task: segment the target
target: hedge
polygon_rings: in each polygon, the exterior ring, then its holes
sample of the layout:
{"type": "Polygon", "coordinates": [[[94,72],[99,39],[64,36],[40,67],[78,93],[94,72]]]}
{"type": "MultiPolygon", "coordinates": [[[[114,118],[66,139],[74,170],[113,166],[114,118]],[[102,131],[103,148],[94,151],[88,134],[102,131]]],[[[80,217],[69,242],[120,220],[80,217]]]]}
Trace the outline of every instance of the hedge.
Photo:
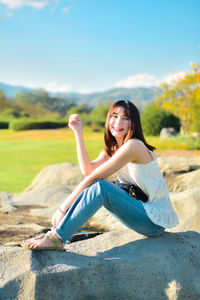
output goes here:
{"type": "Polygon", "coordinates": [[[9,129],[16,131],[28,130],[37,129],[53,129],[65,127],[67,125],[66,122],[62,121],[48,121],[30,120],[14,120],[9,123],[9,129]]]}
{"type": "Polygon", "coordinates": [[[9,127],[9,122],[4,121],[0,121],[0,129],[8,129],[9,127]]]}
{"type": "Polygon", "coordinates": [[[141,116],[142,127],[145,134],[146,135],[151,135],[155,136],[159,135],[162,128],[167,127],[173,127],[178,133],[180,129],[180,119],[178,118],[172,113],[163,109],[158,108],[154,103],[150,103],[145,106],[144,111],[141,116]]]}

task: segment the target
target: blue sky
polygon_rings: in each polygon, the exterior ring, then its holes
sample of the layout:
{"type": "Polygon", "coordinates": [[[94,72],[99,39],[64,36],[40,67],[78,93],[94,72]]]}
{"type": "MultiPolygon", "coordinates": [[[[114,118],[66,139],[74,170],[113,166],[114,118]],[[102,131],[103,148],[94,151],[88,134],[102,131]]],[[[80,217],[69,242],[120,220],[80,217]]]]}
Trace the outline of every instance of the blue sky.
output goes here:
{"type": "Polygon", "coordinates": [[[0,0],[0,82],[37,88],[44,88],[50,91],[72,92],[70,91],[86,92],[101,91],[116,87],[129,87],[158,85],[163,81],[169,81],[172,77],[176,78],[191,69],[190,62],[200,62],[200,0],[194,0],[0,0]]]}

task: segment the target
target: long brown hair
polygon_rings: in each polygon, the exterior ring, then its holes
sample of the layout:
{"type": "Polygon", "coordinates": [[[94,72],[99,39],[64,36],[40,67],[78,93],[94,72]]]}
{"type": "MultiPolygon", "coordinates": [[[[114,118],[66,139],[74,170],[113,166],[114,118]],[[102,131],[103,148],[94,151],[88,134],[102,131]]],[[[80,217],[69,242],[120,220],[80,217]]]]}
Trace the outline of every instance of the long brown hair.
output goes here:
{"type": "Polygon", "coordinates": [[[124,143],[130,139],[135,138],[141,140],[149,150],[153,151],[155,148],[147,143],[144,137],[142,128],[141,123],[140,116],[139,112],[137,108],[132,102],[125,100],[120,100],[112,104],[108,112],[105,127],[104,142],[105,140],[105,149],[106,153],[110,156],[112,156],[118,147],[117,142],[115,138],[111,133],[109,129],[109,125],[110,119],[113,113],[116,109],[118,107],[122,107],[127,118],[130,119],[128,132],[124,139],[123,143],[124,143]]]}

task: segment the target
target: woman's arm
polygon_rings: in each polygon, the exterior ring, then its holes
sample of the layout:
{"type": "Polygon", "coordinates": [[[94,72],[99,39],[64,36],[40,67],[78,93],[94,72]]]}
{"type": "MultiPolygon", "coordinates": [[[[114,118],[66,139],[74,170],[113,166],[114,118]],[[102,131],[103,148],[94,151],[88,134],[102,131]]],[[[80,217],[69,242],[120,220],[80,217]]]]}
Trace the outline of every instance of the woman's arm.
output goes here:
{"type": "Polygon", "coordinates": [[[111,158],[99,166],[94,170],[80,182],[80,183],[74,190],[60,206],[63,211],[67,211],[65,210],[70,206],[71,206],[74,201],[80,194],[83,190],[89,186],[94,182],[99,179],[103,179],[113,174],[127,164],[128,162],[133,161],[137,150],[137,145],[135,148],[134,142],[133,144],[131,140],[127,142],[122,146],[120,148],[111,158]]]}
{"type": "Polygon", "coordinates": [[[68,125],[73,131],[75,135],[77,150],[77,155],[81,171],[84,176],[88,176],[93,170],[103,163],[108,159],[108,155],[103,150],[100,154],[97,158],[97,159],[91,162],[86,149],[83,136],[83,128],[82,123],[80,117],[76,114],[70,116],[68,125]]]}
{"type": "Polygon", "coordinates": [[[66,198],[60,206],[60,209],[57,210],[53,216],[52,220],[52,224],[55,225],[59,223],[62,219],[64,215],[67,210],[73,203],[83,190],[99,179],[103,179],[111,175],[120,169],[124,166],[130,161],[134,161],[137,156],[138,150],[137,145],[135,145],[133,141],[130,140],[127,142],[122,146],[120,148],[110,159],[106,161],[101,165],[96,168],[96,169],[83,179],[70,195],[66,198]]]}

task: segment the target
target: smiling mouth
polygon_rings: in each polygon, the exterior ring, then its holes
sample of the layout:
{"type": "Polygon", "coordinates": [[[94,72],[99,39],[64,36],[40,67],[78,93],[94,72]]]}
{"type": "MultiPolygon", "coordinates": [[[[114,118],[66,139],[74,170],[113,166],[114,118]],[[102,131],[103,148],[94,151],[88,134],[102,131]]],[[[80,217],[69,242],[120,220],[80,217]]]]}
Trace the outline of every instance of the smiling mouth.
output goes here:
{"type": "Polygon", "coordinates": [[[117,132],[120,132],[124,130],[123,128],[117,128],[113,127],[112,129],[117,132]]]}

